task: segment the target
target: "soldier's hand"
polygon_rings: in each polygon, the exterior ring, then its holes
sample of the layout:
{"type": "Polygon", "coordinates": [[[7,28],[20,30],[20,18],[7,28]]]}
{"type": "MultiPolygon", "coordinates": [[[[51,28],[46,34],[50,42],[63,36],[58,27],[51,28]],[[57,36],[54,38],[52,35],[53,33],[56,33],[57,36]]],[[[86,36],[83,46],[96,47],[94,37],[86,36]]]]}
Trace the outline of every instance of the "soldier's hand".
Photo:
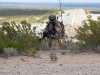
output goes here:
{"type": "Polygon", "coordinates": [[[56,25],[55,27],[56,31],[59,31],[60,30],[56,25]]]}

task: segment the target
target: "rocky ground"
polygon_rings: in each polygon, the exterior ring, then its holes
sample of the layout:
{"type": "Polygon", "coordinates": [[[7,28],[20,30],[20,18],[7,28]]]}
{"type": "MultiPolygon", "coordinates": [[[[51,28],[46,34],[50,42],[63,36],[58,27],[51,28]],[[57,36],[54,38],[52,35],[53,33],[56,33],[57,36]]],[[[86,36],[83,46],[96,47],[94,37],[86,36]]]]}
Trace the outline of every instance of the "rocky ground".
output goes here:
{"type": "Polygon", "coordinates": [[[68,52],[64,55],[63,55],[58,51],[57,50],[58,61],[56,62],[51,62],[49,58],[49,51],[39,51],[38,54],[35,55],[35,57],[31,56],[18,56],[7,59],[1,57],[0,60],[0,75],[100,75],[100,54],[98,53],[88,52],[90,53],[72,53],[68,52]]]}

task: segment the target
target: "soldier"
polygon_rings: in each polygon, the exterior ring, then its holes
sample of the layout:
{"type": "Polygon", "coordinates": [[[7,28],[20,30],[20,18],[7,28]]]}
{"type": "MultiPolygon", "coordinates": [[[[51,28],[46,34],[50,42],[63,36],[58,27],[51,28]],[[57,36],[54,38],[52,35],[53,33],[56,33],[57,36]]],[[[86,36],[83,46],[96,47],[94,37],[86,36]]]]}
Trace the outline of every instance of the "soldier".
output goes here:
{"type": "Polygon", "coordinates": [[[48,44],[50,48],[50,60],[53,61],[57,61],[56,51],[58,46],[59,40],[61,36],[60,34],[61,32],[61,26],[60,22],[56,20],[56,16],[54,14],[50,14],[52,15],[49,15],[48,20],[49,18],[49,22],[47,24],[44,32],[47,33],[48,43],[48,44]]]}

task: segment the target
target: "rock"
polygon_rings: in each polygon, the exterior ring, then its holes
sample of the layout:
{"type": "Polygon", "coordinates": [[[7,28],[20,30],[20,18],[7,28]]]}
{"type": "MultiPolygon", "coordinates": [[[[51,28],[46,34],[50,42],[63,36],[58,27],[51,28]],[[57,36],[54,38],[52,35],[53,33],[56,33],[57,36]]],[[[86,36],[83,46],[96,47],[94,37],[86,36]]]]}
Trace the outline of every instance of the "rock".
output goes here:
{"type": "Polygon", "coordinates": [[[13,56],[17,56],[19,54],[17,50],[12,47],[10,48],[9,46],[8,48],[4,48],[4,54],[8,57],[13,56]]]}

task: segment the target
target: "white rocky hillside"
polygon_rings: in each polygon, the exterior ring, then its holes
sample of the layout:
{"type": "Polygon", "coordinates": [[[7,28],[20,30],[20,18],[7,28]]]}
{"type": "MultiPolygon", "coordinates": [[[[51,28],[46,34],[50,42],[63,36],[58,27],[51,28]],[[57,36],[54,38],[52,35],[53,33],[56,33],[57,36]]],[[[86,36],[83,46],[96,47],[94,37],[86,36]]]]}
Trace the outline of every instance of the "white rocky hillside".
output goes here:
{"type": "Polygon", "coordinates": [[[87,19],[87,15],[85,10],[83,9],[74,9],[74,13],[72,15],[74,16],[70,19],[72,19],[71,24],[66,24],[65,29],[66,29],[65,32],[69,37],[73,37],[76,33],[74,28],[78,28],[76,27],[81,26],[81,23],[82,21],[87,19]]]}
{"type": "Polygon", "coordinates": [[[88,10],[80,9],[74,9],[70,10],[65,10],[65,12],[62,16],[64,25],[65,25],[65,32],[69,37],[73,37],[75,34],[76,33],[74,28],[78,28],[77,27],[82,25],[82,21],[87,19],[87,16],[90,15],[91,15],[92,19],[97,20],[97,17],[100,16],[100,14],[95,14],[89,13],[89,11],[88,10]],[[68,14],[69,12],[69,16],[68,14]]]}

